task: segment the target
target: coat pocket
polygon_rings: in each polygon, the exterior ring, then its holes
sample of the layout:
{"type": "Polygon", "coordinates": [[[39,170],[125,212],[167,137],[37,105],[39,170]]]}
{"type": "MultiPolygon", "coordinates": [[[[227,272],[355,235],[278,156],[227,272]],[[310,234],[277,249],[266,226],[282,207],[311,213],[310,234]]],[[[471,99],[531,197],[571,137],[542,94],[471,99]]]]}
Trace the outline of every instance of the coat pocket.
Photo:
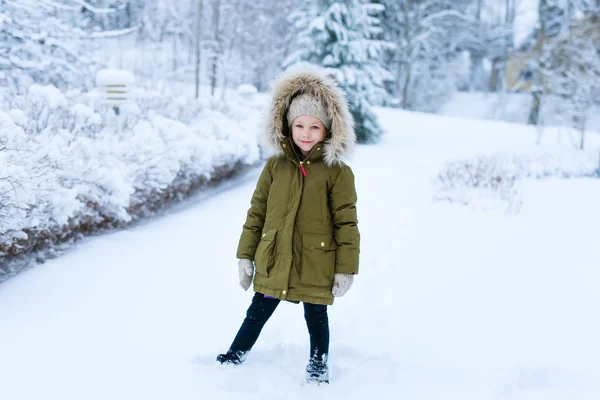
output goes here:
{"type": "Polygon", "coordinates": [[[331,286],[333,282],[333,278],[335,267],[336,252],[337,246],[334,239],[329,234],[316,234],[312,233],[303,235],[303,244],[300,283],[316,286],[331,286]]]}
{"type": "Polygon", "coordinates": [[[275,263],[275,246],[276,230],[272,230],[263,232],[255,253],[254,259],[257,273],[268,277],[270,271],[273,267],[275,263]]]}

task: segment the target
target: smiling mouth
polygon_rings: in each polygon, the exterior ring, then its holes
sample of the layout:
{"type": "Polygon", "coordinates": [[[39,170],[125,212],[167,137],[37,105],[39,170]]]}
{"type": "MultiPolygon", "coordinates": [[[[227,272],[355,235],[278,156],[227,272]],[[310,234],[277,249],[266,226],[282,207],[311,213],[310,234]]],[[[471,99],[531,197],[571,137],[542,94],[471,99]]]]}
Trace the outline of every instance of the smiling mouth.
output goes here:
{"type": "Polygon", "coordinates": [[[301,140],[301,142],[307,144],[312,143],[312,141],[305,141],[301,140]]]}

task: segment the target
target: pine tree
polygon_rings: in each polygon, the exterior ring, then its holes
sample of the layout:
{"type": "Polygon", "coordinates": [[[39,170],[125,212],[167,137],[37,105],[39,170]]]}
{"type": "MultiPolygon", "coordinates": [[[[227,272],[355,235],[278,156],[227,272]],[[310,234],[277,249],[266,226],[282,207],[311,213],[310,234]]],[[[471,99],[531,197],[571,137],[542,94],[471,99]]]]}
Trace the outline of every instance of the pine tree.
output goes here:
{"type": "Polygon", "coordinates": [[[284,68],[299,62],[308,62],[322,66],[333,76],[347,93],[350,109],[355,121],[355,127],[358,143],[376,142],[382,134],[382,130],[372,109],[372,103],[377,102],[381,103],[388,97],[384,88],[385,82],[393,79],[392,75],[381,66],[382,52],[391,47],[389,43],[379,39],[381,32],[377,15],[383,11],[383,5],[354,0],[320,0],[316,3],[291,14],[290,19],[295,26],[297,37],[297,50],[288,57],[284,63],[284,68]]]}

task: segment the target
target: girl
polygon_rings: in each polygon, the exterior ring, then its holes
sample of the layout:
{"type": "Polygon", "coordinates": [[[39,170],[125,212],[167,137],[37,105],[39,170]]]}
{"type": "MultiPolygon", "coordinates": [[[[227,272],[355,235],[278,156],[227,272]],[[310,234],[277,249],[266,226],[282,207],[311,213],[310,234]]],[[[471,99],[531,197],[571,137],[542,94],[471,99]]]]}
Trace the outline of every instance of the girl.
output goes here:
{"type": "Polygon", "coordinates": [[[246,317],[227,353],[218,355],[217,360],[223,364],[241,364],[255,343],[263,327],[281,300],[304,303],[304,313],[310,337],[309,363],[306,369],[308,381],[329,382],[328,365],[329,332],[327,306],[333,304],[335,297],[343,296],[350,287],[358,270],[360,236],[358,231],[356,205],[357,198],[352,170],[341,159],[354,147],[355,139],[352,120],[343,93],[332,79],[314,67],[305,66],[286,73],[275,82],[271,109],[266,134],[276,154],[269,159],[259,178],[243,228],[237,251],[240,285],[247,291],[254,275],[254,295],[246,317]]]}

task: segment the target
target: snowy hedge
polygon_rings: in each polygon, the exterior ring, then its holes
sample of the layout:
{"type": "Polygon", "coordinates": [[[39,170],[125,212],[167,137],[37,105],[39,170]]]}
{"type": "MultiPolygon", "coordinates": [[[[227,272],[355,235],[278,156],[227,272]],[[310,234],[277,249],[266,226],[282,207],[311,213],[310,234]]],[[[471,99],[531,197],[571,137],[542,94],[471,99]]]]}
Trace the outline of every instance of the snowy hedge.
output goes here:
{"type": "Polygon", "coordinates": [[[520,210],[521,202],[521,184],[525,178],[540,179],[553,177],[564,178],[587,177],[600,177],[600,154],[596,151],[569,151],[556,153],[518,154],[500,154],[482,155],[449,161],[439,173],[435,179],[435,199],[466,205],[481,209],[501,208],[510,213],[516,213],[520,210]]]}
{"type": "Polygon", "coordinates": [[[4,93],[0,115],[0,280],[15,272],[15,260],[36,257],[41,261],[57,246],[94,231],[126,225],[135,219],[157,211],[170,201],[181,199],[201,185],[226,178],[234,174],[240,165],[256,163],[261,156],[256,133],[261,101],[248,102],[231,93],[224,102],[212,104],[204,100],[192,101],[188,99],[167,97],[154,92],[135,91],[135,101],[123,110],[122,129],[118,131],[113,111],[101,105],[98,93],[61,92],[54,87],[33,85],[26,96],[4,93]]]}

